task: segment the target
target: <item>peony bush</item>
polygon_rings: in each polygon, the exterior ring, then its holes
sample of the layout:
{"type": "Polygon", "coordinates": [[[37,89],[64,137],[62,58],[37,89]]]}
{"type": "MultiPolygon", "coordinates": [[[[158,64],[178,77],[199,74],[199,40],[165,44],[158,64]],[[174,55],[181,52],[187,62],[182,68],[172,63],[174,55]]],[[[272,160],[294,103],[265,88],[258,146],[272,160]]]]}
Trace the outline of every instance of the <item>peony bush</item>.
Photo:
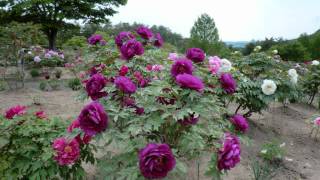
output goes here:
{"type": "Polygon", "coordinates": [[[169,53],[160,49],[164,42],[159,33],[154,33],[147,27],[141,26],[134,32],[121,32],[112,40],[106,40],[104,45],[99,44],[100,36],[93,35],[88,39],[90,55],[83,56],[84,64],[92,67],[84,74],[82,82],[85,91],[81,97],[87,96],[93,101],[84,107],[77,118],[70,126],[80,129],[71,142],[64,142],[65,136],[58,137],[55,141],[60,148],[53,147],[57,152],[57,164],[61,164],[77,159],[78,155],[78,145],[85,141],[85,137],[95,140],[103,157],[98,157],[98,165],[100,169],[100,175],[113,179],[152,179],[185,177],[187,172],[186,167],[188,160],[197,159],[205,155],[212,156],[205,174],[215,178],[220,177],[223,173],[235,167],[240,161],[240,140],[249,127],[246,118],[239,114],[231,114],[226,107],[226,103],[232,99],[238,88],[237,80],[231,71],[232,63],[225,59],[215,58],[217,67],[210,61],[211,57],[207,57],[204,51],[198,48],[189,48],[185,55],[169,53]],[[67,160],[59,157],[60,152],[62,157],[67,156],[67,160]],[[232,158],[227,154],[233,153],[232,158]],[[62,148],[66,149],[61,152],[62,148]]]}

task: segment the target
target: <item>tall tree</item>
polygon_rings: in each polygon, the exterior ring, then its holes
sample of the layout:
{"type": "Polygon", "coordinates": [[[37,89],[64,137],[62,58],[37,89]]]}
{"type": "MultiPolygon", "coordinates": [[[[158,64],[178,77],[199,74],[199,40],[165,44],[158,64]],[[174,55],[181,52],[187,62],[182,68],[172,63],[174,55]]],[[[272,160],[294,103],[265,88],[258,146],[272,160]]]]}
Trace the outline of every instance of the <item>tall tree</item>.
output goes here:
{"type": "Polygon", "coordinates": [[[212,18],[207,14],[202,14],[197,20],[191,30],[191,39],[194,39],[200,41],[204,41],[210,43],[214,43],[219,41],[219,39],[218,30],[216,26],[213,18],[212,18]]]}
{"type": "Polygon", "coordinates": [[[103,23],[108,22],[107,16],[111,16],[116,13],[115,8],[121,5],[125,5],[127,2],[127,0],[90,0],[86,1],[80,0],[2,0],[0,3],[0,24],[8,23],[12,21],[23,22],[31,22],[43,25],[42,26],[42,29],[47,36],[49,41],[49,49],[56,49],[56,39],[58,31],[63,27],[71,25],[70,20],[82,20],[85,22],[99,23],[103,23]]]}

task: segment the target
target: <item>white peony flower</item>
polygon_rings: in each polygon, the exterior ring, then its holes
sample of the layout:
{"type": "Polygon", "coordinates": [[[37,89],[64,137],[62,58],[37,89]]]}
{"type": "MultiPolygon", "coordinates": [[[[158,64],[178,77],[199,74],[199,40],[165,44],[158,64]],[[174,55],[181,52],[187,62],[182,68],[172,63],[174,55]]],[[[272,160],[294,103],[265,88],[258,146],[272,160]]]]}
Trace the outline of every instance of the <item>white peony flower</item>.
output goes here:
{"type": "Polygon", "coordinates": [[[257,52],[261,50],[263,48],[260,46],[256,46],[254,49],[255,52],[257,52]]]}
{"type": "Polygon", "coordinates": [[[298,75],[296,70],[294,69],[289,69],[288,71],[288,75],[291,76],[297,76],[298,75]]]}
{"type": "Polygon", "coordinates": [[[290,81],[294,84],[296,84],[298,80],[298,76],[299,76],[296,70],[294,69],[290,69],[288,72],[289,78],[290,76],[290,81]]]}
{"type": "Polygon", "coordinates": [[[277,87],[274,81],[272,80],[270,80],[266,79],[265,81],[264,79],[262,86],[261,85],[262,91],[265,95],[270,95],[274,94],[277,88],[277,87]]]}
{"type": "Polygon", "coordinates": [[[34,59],[35,62],[39,63],[41,60],[42,59],[38,56],[35,56],[34,59]]]}
{"type": "Polygon", "coordinates": [[[320,64],[318,60],[313,60],[312,63],[312,65],[319,65],[320,64]]]}
{"type": "Polygon", "coordinates": [[[221,66],[219,70],[219,73],[224,73],[229,72],[232,68],[232,64],[229,60],[225,59],[221,59],[221,66]]]}
{"type": "Polygon", "coordinates": [[[278,54],[278,50],[274,50],[271,52],[275,55],[278,54]]]}
{"type": "Polygon", "coordinates": [[[290,77],[290,81],[294,84],[297,84],[298,80],[298,76],[292,76],[294,77],[290,77]]]}

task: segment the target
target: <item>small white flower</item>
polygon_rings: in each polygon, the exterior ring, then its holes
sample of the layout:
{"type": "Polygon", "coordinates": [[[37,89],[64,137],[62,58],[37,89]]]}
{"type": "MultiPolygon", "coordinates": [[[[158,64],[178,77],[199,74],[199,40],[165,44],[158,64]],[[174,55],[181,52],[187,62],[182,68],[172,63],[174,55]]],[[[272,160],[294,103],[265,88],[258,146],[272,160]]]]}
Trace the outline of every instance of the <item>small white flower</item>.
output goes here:
{"type": "Polygon", "coordinates": [[[291,76],[297,76],[298,75],[296,70],[294,69],[289,69],[288,71],[288,75],[291,76]]]}
{"type": "Polygon", "coordinates": [[[219,70],[219,73],[224,73],[229,72],[232,68],[232,64],[229,60],[225,59],[221,59],[221,66],[219,70]]]}
{"type": "Polygon", "coordinates": [[[261,50],[263,48],[260,46],[256,46],[254,49],[255,52],[257,52],[261,50]]]}
{"type": "Polygon", "coordinates": [[[266,154],[267,153],[267,149],[265,149],[261,150],[262,155],[263,154],[266,154]]]}
{"type": "Polygon", "coordinates": [[[32,52],[30,51],[27,52],[29,53],[27,54],[32,55],[32,52]]]}
{"type": "Polygon", "coordinates": [[[313,60],[312,63],[312,65],[319,65],[320,63],[318,60],[313,60]]]}
{"type": "Polygon", "coordinates": [[[278,50],[274,50],[271,52],[275,55],[278,54],[278,50]]]}
{"type": "Polygon", "coordinates": [[[274,94],[277,88],[277,87],[274,81],[266,79],[265,81],[264,79],[262,86],[261,85],[262,91],[265,95],[270,95],[274,94]]]}
{"type": "Polygon", "coordinates": [[[38,56],[35,56],[34,59],[35,62],[39,63],[41,60],[42,59],[38,56]]]}

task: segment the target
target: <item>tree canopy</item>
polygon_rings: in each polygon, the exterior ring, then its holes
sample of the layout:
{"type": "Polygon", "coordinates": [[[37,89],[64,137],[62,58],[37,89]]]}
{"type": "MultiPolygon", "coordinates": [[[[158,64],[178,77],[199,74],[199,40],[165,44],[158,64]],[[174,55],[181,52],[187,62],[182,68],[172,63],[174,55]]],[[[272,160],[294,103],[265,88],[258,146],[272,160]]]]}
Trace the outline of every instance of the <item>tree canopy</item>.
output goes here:
{"type": "Polygon", "coordinates": [[[213,18],[212,18],[207,14],[202,14],[197,20],[191,30],[191,39],[194,39],[202,41],[206,41],[209,43],[214,43],[218,41],[219,41],[219,39],[218,30],[216,26],[213,18]]]}
{"type": "Polygon", "coordinates": [[[111,16],[116,13],[115,8],[121,5],[125,5],[127,2],[127,0],[89,0],[87,1],[77,0],[12,0],[5,0],[0,2],[0,24],[8,23],[12,21],[23,22],[31,22],[42,25],[42,29],[47,36],[49,41],[49,49],[55,49],[55,45],[56,37],[58,32],[62,27],[74,25],[69,20],[82,20],[85,22],[100,23],[104,23],[108,22],[107,16],[111,16]]]}

